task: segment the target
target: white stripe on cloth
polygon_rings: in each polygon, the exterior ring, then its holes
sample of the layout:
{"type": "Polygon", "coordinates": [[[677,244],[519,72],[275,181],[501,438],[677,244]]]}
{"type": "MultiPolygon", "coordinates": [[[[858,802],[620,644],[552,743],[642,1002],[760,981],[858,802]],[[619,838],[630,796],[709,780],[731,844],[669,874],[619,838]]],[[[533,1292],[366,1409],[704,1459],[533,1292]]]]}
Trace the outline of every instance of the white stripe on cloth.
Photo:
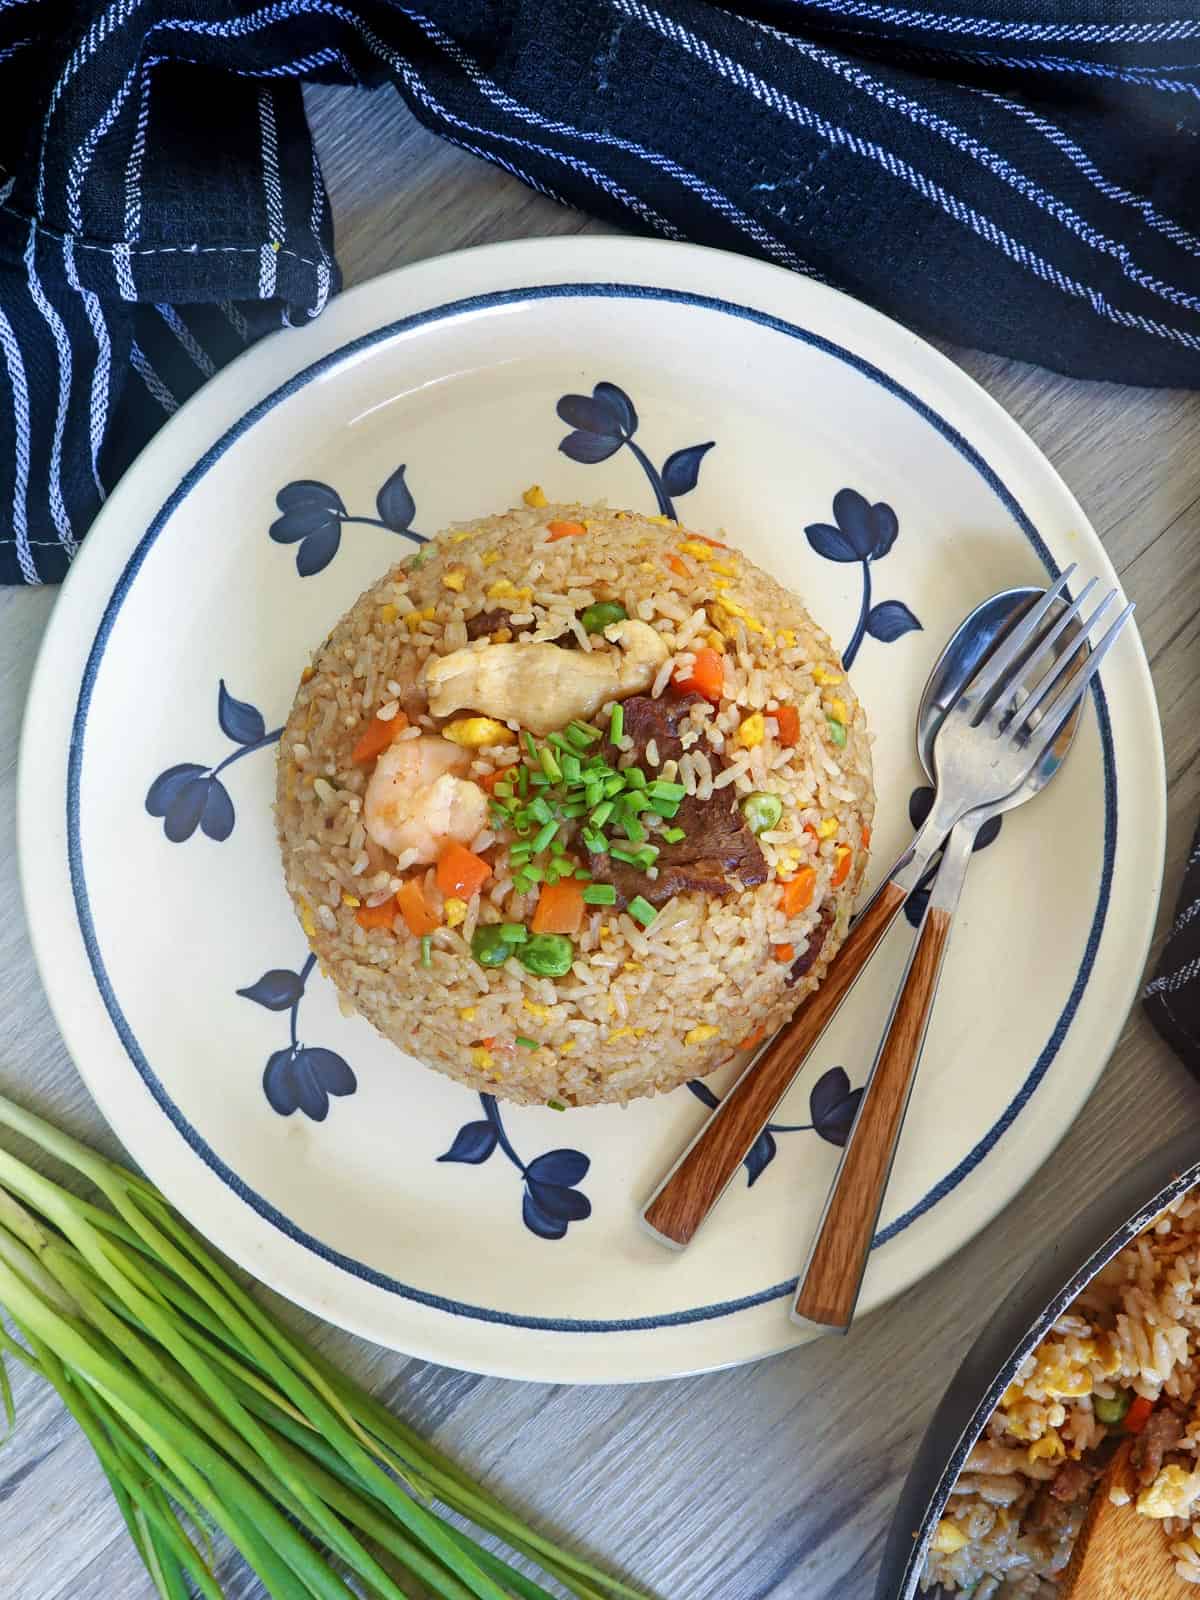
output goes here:
{"type": "Polygon", "coordinates": [[[231,302],[224,302],[218,307],[234,329],[243,344],[248,344],[250,340],[250,330],[245,318],[236,305],[231,302]]]}
{"type": "Polygon", "coordinates": [[[1086,221],[1064,199],[1051,193],[973,135],[921,104],[885,85],[854,64],[768,24],[751,21],[749,25],[835,74],[890,110],[931,131],[988,170],[1092,248],[1116,261],[1131,283],[1185,310],[1200,311],[1200,297],[1150,275],[1132,260],[1128,246],[1109,237],[1086,221]]]}
{"type": "Polygon", "coordinates": [[[273,95],[269,89],[261,88],[258,97],[258,105],[263,183],[265,196],[268,240],[260,249],[259,296],[264,299],[272,298],[275,294],[277,271],[276,252],[284,241],[284,217],[279,175],[276,120],[273,95]]]}
{"type": "Polygon", "coordinates": [[[121,299],[128,302],[135,302],[138,298],[132,271],[131,248],[128,242],[113,246],[112,255],[113,269],[121,299]]]}
{"type": "Polygon", "coordinates": [[[80,296],[97,345],[97,354],[91,381],[89,427],[92,478],[101,502],[106,496],[99,470],[99,455],[103,444],[108,412],[111,365],[111,339],[98,296],[91,291],[84,289],[77,273],[74,256],[74,241],[69,235],[62,240],[66,277],[71,286],[80,296]]]}
{"type": "Polygon", "coordinates": [[[136,126],[125,171],[125,237],[127,241],[136,241],[140,236],[142,204],[142,173],[149,121],[151,74],[155,61],[145,63],[139,82],[139,102],[136,126]]]}
{"type": "Polygon", "coordinates": [[[1092,160],[1088,153],[1054,124],[1022,103],[988,90],[972,89],[973,93],[1002,107],[1047,138],[1088,180],[1098,192],[1106,198],[1136,210],[1147,225],[1193,255],[1200,255],[1200,237],[1159,211],[1148,198],[1139,195],[1106,178],[1092,160]]]}
{"type": "Polygon", "coordinates": [[[1200,21],[1172,20],[1112,24],[1067,22],[1022,22],[976,16],[952,15],[873,3],[869,0],[806,0],[807,7],[862,21],[875,21],[892,26],[914,26],[936,31],[977,36],[984,39],[1010,39],[1081,43],[1166,43],[1200,37],[1200,21]]]}
{"type": "Polygon", "coordinates": [[[30,461],[29,453],[31,433],[28,388],[23,359],[11,323],[0,308],[0,349],[3,353],[12,398],[11,415],[13,421],[15,465],[13,484],[12,521],[18,563],[24,580],[31,585],[42,581],[33,560],[29,539],[27,502],[30,461]]]}
{"type": "Polygon", "coordinates": [[[192,333],[174,307],[164,304],[156,304],[155,310],[169,328],[189,357],[207,379],[215,375],[216,368],[214,363],[192,333]]]}
{"type": "Polygon", "coordinates": [[[308,313],[310,319],[319,315],[327,304],[332,280],[332,264],[325,248],[322,236],[322,225],[325,202],[323,175],[315,143],[310,137],[310,155],[312,175],[312,195],[310,215],[310,230],[320,252],[321,261],[317,271],[317,294],[315,303],[308,313]]]}
{"type": "Polygon", "coordinates": [[[1144,998],[1173,993],[1184,987],[1200,974],[1200,955],[1170,975],[1161,975],[1148,984],[1144,992],[1144,998]]]}
{"type": "Polygon", "coordinates": [[[142,379],[148,391],[168,414],[173,414],[179,407],[178,400],[155,371],[136,340],[131,343],[130,360],[132,366],[142,379]]]}
{"type": "Polygon", "coordinates": [[[734,84],[793,123],[850,152],[880,165],[894,178],[906,184],[1030,273],[1087,305],[1098,317],[1192,350],[1200,350],[1200,336],[1113,306],[1098,288],[1078,281],[998,226],[994,221],[886,148],[830,122],[744,65],[639,0],[608,0],[613,8],[687,50],[726,81],[734,84]]]}
{"type": "Polygon", "coordinates": [[[71,396],[73,372],[73,354],[65,325],[44,291],[36,267],[36,253],[38,234],[36,221],[31,219],[25,252],[23,256],[30,296],[50,331],[56,348],[58,375],[56,412],[51,448],[48,492],[51,515],[57,534],[68,556],[74,556],[78,547],[63,496],[61,479],[63,438],[71,396]]]}

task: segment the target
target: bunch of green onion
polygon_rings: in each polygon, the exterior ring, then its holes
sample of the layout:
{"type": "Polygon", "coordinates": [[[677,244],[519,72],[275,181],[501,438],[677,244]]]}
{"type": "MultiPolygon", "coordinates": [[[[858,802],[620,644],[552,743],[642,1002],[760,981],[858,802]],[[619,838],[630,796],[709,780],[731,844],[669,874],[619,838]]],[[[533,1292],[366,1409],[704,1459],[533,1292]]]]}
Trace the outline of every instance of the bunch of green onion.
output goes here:
{"type": "Polygon", "coordinates": [[[0,1147],[0,1305],[17,1337],[0,1325],[0,1396],[11,1427],[14,1399],[3,1356],[20,1361],[52,1383],[91,1444],[161,1600],[220,1599],[211,1543],[214,1531],[228,1537],[276,1600],[402,1600],[419,1593],[454,1600],[555,1600],[549,1590],[476,1540],[445,1514],[450,1511],[500,1540],[578,1600],[640,1600],[637,1592],[542,1537],[271,1316],[191,1231],[152,1185],[0,1096],[0,1122],[90,1181],[107,1205],[85,1201],[0,1147]]]}

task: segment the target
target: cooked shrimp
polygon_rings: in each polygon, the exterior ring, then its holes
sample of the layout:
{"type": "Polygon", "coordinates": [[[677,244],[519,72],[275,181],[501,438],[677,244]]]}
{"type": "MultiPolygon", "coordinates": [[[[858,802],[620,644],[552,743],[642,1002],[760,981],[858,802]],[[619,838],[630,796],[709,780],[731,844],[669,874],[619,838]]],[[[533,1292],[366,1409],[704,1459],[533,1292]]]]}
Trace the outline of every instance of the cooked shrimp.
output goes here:
{"type": "Polygon", "coordinates": [[[463,776],[468,771],[473,753],[435,735],[393,742],[380,756],[366,788],[362,818],[369,838],[404,861],[405,865],[434,862],[447,838],[468,845],[487,823],[487,798],[481,787],[463,776]]]}

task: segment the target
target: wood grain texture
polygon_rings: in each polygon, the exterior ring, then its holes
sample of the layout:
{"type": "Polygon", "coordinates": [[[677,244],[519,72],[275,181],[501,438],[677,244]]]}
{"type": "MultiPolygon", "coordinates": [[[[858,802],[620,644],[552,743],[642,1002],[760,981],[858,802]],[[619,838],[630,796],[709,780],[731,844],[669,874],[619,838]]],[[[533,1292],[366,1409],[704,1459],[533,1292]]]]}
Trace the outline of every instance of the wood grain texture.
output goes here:
{"type": "MultiPolygon", "coordinates": [[[[1200,1113],[1200,1091],[1136,1010],[1094,1095],[1046,1167],[973,1244],[905,1296],[857,1324],[846,1341],[825,1340],[754,1366],[671,1383],[603,1388],[526,1385],[467,1375],[389,1354],[284,1307],[288,1320],[541,1526],[597,1555],[665,1600],[870,1600],[883,1533],[904,1474],[948,1378],[1002,1296],[1053,1234],[1057,1217],[1084,1209],[1109,1180],[1200,1113]]],[[[999,400],[1048,455],[1083,504],[1139,608],[1137,620],[1149,654],[1165,728],[1169,815],[1164,931],[1200,807],[1200,396],[1075,382],[987,354],[947,352],[999,400]]],[[[336,218],[338,251],[349,284],[417,257],[495,239],[597,228],[417,129],[392,91],[308,93],[336,218]]],[[[0,1593],[8,1600],[153,1600],[154,1590],[132,1551],[101,1475],[52,1394],[17,1372],[18,1432],[0,1450],[0,1593]]],[[[53,592],[0,592],[0,1088],[115,1155],[119,1149],[81,1084],[52,1021],[28,945],[15,866],[15,769],[18,728],[35,651],[53,603],[53,592]]],[[[226,1552],[221,1571],[228,1600],[265,1600],[262,1590],[226,1552]]]]}
{"type": "Polygon", "coordinates": [[[950,913],[934,905],[926,913],[903,987],[857,1115],[794,1304],[794,1316],[842,1332],[850,1326],[918,1064],[951,925],[950,913]]]}
{"type": "Polygon", "coordinates": [[[715,1206],[761,1132],[773,1116],[801,1066],[835,1016],[903,904],[906,895],[890,881],[885,883],[853,926],[819,989],[809,997],[757,1058],[752,1061],[693,1140],[644,1209],[643,1220],[663,1241],[685,1248],[715,1206]]]}
{"type": "Polygon", "coordinates": [[[1135,1440],[1121,1444],[1096,1490],[1068,1566],[1060,1582],[1061,1600],[1187,1600],[1196,1590],[1177,1576],[1162,1522],[1138,1515],[1135,1505],[1137,1491],[1129,1460],[1135,1440]],[[1113,1504],[1109,1491],[1117,1486],[1131,1497],[1122,1505],[1113,1504]]]}

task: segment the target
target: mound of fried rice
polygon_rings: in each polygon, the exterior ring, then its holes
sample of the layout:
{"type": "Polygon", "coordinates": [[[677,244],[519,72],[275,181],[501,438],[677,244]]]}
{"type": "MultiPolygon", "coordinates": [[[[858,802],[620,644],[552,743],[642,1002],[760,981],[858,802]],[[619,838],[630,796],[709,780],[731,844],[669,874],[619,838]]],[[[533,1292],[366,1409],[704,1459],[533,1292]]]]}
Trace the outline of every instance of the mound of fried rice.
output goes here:
{"type": "MultiPolygon", "coordinates": [[[[864,717],[829,641],[796,597],[734,549],[667,521],[599,507],[542,504],[454,526],[382,577],[339,622],[306,667],[281,740],[276,815],[287,885],[319,965],[350,1005],[405,1051],[473,1088],[512,1100],[565,1107],[655,1094],[707,1073],[782,1024],[817,985],[842,941],[866,862],[873,808],[870,750],[864,717]],[[522,881],[509,853],[516,841],[494,810],[469,847],[490,866],[490,878],[466,903],[439,889],[437,867],[387,855],[367,833],[364,799],[372,768],[353,755],[372,719],[407,718],[403,739],[438,733],[444,721],[431,715],[422,673],[433,658],[498,642],[565,642],[578,651],[608,646],[579,625],[584,609],[611,600],[658,633],[667,650],[647,695],[675,695],[694,671],[698,652],[718,652],[724,675],[718,699],[692,698],[682,728],[682,755],[666,764],[623,735],[610,753],[619,767],[637,761],[703,803],[769,793],[781,802],[779,821],[757,835],[766,871],[753,886],[732,879],[720,895],[691,890],[675,894],[648,923],[615,906],[587,905],[568,973],[538,977],[513,956],[501,966],[482,966],[471,952],[479,928],[530,924],[541,890],[522,881]],[[398,916],[390,926],[363,926],[416,876],[434,929],[418,938],[398,916]],[[492,631],[472,639],[467,624],[487,614],[492,631]],[[803,897],[784,893],[799,873],[807,888],[803,897]]],[[[470,778],[493,783],[496,771],[529,760],[516,718],[493,744],[470,750],[470,778]]],[[[607,739],[612,706],[604,705],[594,721],[607,739]]],[[[585,872],[589,856],[575,839],[570,854],[585,872]]],[[[651,816],[651,841],[668,823],[651,816]]]]}

